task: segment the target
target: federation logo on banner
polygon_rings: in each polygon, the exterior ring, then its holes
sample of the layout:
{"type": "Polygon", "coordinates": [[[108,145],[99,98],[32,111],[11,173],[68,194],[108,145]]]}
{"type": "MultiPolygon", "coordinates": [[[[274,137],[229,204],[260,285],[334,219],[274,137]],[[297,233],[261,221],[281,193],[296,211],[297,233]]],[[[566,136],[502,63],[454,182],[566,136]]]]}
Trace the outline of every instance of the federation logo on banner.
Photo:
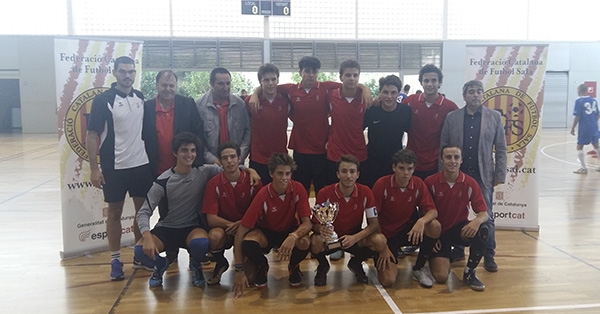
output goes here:
{"type": "Polygon", "coordinates": [[[65,136],[70,147],[79,157],[86,161],[89,161],[85,145],[85,141],[87,126],[87,122],[91,109],[93,100],[95,96],[109,89],[106,87],[94,87],[83,92],[75,98],[68,108],[64,122],[64,126],[65,136]]]}
{"type": "Polygon", "coordinates": [[[512,153],[528,145],[534,139],[539,127],[539,113],[536,105],[533,99],[525,92],[517,88],[506,86],[491,88],[483,93],[483,105],[489,108],[500,112],[504,125],[508,153],[512,153]]]}

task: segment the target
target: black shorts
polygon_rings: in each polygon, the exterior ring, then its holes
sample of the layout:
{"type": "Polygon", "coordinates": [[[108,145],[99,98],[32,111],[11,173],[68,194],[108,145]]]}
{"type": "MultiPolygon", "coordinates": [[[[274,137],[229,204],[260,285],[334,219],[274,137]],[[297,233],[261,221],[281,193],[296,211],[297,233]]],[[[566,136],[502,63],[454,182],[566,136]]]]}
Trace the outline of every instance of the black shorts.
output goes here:
{"type": "Polygon", "coordinates": [[[268,169],[268,165],[267,165],[252,161],[249,162],[249,167],[253,169],[257,172],[261,179],[263,186],[265,186],[273,181],[271,177],[268,169]]]}
{"type": "Polygon", "coordinates": [[[170,249],[187,248],[187,244],[186,242],[187,238],[192,231],[196,229],[201,229],[201,226],[189,226],[187,227],[179,228],[157,227],[151,230],[151,233],[157,237],[163,243],[165,252],[170,249]]]}
{"type": "Polygon", "coordinates": [[[261,248],[264,254],[268,254],[273,248],[279,248],[285,239],[288,237],[289,233],[293,232],[296,228],[286,231],[279,232],[270,230],[268,229],[258,228],[265,236],[267,240],[267,245],[265,248],[261,248]]]}
{"type": "MultiPolygon", "coordinates": [[[[365,258],[374,257],[376,253],[369,248],[367,247],[360,247],[358,243],[358,242],[349,248],[345,249],[341,249],[327,250],[325,251],[325,255],[328,255],[335,252],[339,250],[342,250],[356,256],[361,256],[365,258]]],[[[363,230],[364,229],[357,229],[346,234],[349,235],[353,235],[363,230]]]]}
{"type": "Polygon", "coordinates": [[[461,246],[470,246],[470,240],[463,240],[461,236],[461,229],[471,221],[466,220],[462,222],[447,230],[445,233],[440,236],[439,240],[442,246],[440,250],[437,252],[432,251],[429,258],[440,257],[450,258],[451,254],[451,250],[452,246],[460,245],[461,246]]]}
{"type": "Polygon", "coordinates": [[[113,203],[120,202],[125,200],[125,196],[128,192],[131,197],[140,197],[145,198],[149,190],[153,183],[153,177],[150,165],[146,164],[141,166],[127,169],[115,170],[102,170],[105,181],[103,188],[104,200],[108,203],[113,203]]]}
{"type": "Polygon", "coordinates": [[[400,230],[397,234],[392,237],[387,239],[387,243],[388,247],[393,254],[396,254],[393,252],[398,252],[399,248],[403,246],[414,246],[408,239],[408,234],[413,227],[416,222],[411,219],[404,228],[400,230]]]}

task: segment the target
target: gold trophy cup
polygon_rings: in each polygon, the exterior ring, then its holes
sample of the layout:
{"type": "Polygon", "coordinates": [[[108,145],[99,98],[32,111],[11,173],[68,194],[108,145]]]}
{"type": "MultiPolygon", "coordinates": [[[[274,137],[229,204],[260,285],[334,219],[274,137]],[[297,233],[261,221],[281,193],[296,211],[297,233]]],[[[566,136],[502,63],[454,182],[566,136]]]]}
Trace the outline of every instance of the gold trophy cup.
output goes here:
{"type": "Polygon", "coordinates": [[[331,203],[328,201],[321,204],[314,205],[311,209],[314,217],[319,221],[321,225],[327,226],[332,232],[331,236],[325,237],[324,235],[325,246],[328,251],[340,249],[341,247],[341,243],[339,238],[334,229],[333,223],[337,217],[339,210],[339,203],[331,203]]]}

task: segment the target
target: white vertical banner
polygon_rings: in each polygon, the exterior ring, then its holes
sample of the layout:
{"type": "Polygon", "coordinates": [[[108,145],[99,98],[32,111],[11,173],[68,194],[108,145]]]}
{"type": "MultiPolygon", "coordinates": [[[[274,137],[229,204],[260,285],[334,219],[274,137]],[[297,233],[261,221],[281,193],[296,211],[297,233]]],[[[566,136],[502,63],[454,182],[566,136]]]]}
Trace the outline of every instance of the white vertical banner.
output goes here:
{"type": "MultiPolygon", "coordinates": [[[[111,83],[115,81],[112,71],[115,59],[120,56],[128,56],[134,59],[137,72],[134,88],[139,89],[141,77],[142,53],[142,43],[130,41],[110,41],[79,39],[56,38],[54,42],[55,71],[57,90],[57,106],[59,146],[63,237],[63,251],[60,252],[63,259],[71,258],[106,250],[108,246],[106,231],[107,204],[103,200],[102,191],[92,186],[90,179],[90,169],[85,144],[86,129],[93,98],[109,88],[111,83]]],[[[122,217],[122,245],[132,245],[134,241],[133,229],[134,209],[131,199],[126,199],[122,217]]]]}
{"type": "Polygon", "coordinates": [[[467,46],[466,57],[466,80],[476,79],[482,81],[484,88],[483,105],[500,112],[504,123],[508,157],[506,183],[495,187],[493,199],[495,222],[497,228],[539,230],[539,221],[538,160],[540,155],[541,133],[541,122],[548,45],[484,45],[480,46],[467,46]]]}

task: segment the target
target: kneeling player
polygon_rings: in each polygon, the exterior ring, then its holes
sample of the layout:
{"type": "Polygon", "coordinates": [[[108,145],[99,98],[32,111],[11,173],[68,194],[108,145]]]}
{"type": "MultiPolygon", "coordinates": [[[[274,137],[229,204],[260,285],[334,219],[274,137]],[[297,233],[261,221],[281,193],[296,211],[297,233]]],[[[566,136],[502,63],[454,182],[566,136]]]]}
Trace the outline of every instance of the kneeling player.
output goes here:
{"type": "MultiPolygon", "coordinates": [[[[373,187],[373,191],[379,213],[379,221],[382,233],[386,236],[388,245],[391,252],[397,252],[401,246],[418,245],[419,253],[412,271],[412,277],[424,287],[429,288],[433,287],[433,280],[424,267],[433,249],[440,234],[441,228],[440,224],[436,219],[437,211],[431,196],[424,183],[420,178],[413,175],[417,161],[417,157],[411,150],[401,149],[392,156],[392,166],[393,174],[380,178],[373,187]]],[[[390,260],[383,260],[379,257],[378,264],[385,263],[387,267],[380,281],[384,287],[390,287],[395,283],[397,274],[396,260],[393,256],[390,260]]]]}
{"type": "Polygon", "coordinates": [[[273,248],[278,248],[279,261],[289,260],[289,284],[293,287],[299,287],[303,278],[298,264],[307,256],[310,243],[307,235],[312,227],[310,220],[310,210],[307,193],[303,186],[298,182],[291,180],[291,176],[296,166],[292,158],[288,154],[274,153],[268,164],[269,173],[273,181],[260,190],[243,217],[236,234],[234,248],[235,262],[234,297],[242,297],[244,288],[248,285],[248,279],[244,270],[244,257],[258,268],[253,284],[258,288],[267,286],[267,276],[269,268],[268,259],[264,256],[273,248]]]}
{"type": "Polygon", "coordinates": [[[460,148],[456,146],[447,146],[441,149],[441,158],[443,167],[442,171],[426,178],[425,183],[432,196],[438,212],[438,219],[441,225],[441,236],[430,258],[430,268],[435,279],[439,283],[445,283],[451,270],[449,260],[452,246],[459,245],[470,246],[470,255],[463,276],[463,281],[474,290],[483,291],[486,286],[476,277],[475,270],[482,257],[489,235],[490,229],[486,222],[488,221],[487,207],[478,183],[472,178],[460,171],[460,166],[462,162],[462,153],[460,148]],[[473,220],[468,221],[469,205],[477,215],[473,220]]]}
{"type": "MultiPolygon", "coordinates": [[[[375,202],[372,192],[367,186],[355,183],[359,176],[359,162],[354,156],[344,155],[337,162],[337,175],[339,182],[325,187],[319,191],[316,200],[316,204],[328,203],[337,203],[339,207],[339,212],[333,224],[334,230],[338,235],[340,240],[342,249],[354,255],[349,261],[347,266],[355,275],[357,282],[368,284],[368,279],[362,267],[362,262],[372,255],[374,250],[382,259],[389,260],[394,257],[387,246],[385,237],[380,233],[375,202]],[[361,228],[363,217],[366,213],[368,225],[365,229],[361,228]]],[[[330,268],[326,255],[334,252],[326,250],[325,239],[332,234],[332,230],[325,226],[316,223],[313,228],[314,233],[311,237],[311,251],[319,263],[314,281],[315,286],[322,286],[326,285],[327,274],[330,268]]],[[[382,269],[378,268],[379,277],[383,274],[382,269]]]]}
{"type": "MultiPolygon", "coordinates": [[[[166,171],[158,177],[149,191],[146,200],[137,215],[137,222],[143,237],[136,245],[134,251],[136,259],[146,265],[153,265],[154,269],[149,281],[151,287],[161,286],[163,281],[163,275],[168,266],[167,260],[158,254],[170,249],[186,248],[191,256],[191,269],[193,273],[192,281],[194,286],[205,286],[205,280],[202,270],[201,261],[208,251],[208,242],[207,233],[201,224],[198,213],[201,208],[203,191],[209,179],[218,174],[222,169],[215,165],[192,166],[201,143],[197,136],[188,132],[183,132],[175,136],[172,141],[172,150],[177,162],[176,166],[166,171]],[[160,212],[161,217],[154,229],[150,230],[150,218],[154,209],[162,200],[167,204],[160,212]]],[[[252,183],[260,180],[255,171],[251,170],[252,174],[252,183]]]]}
{"type": "Polygon", "coordinates": [[[211,179],[208,183],[205,191],[203,203],[203,211],[206,215],[210,230],[208,235],[211,253],[216,262],[211,278],[208,279],[207,284],[211,285],[220,283],[221,276],[230,266],[224,255],[224,250],[232,247],[237,230],[243,216],[257,192],[262,188],[262,182],[255,186],[251,185],[249,175],[240,168],[240,146],[234,142],[225,142],[218,146],[218,156],[223,167],[223,172],[211,179]]]}

